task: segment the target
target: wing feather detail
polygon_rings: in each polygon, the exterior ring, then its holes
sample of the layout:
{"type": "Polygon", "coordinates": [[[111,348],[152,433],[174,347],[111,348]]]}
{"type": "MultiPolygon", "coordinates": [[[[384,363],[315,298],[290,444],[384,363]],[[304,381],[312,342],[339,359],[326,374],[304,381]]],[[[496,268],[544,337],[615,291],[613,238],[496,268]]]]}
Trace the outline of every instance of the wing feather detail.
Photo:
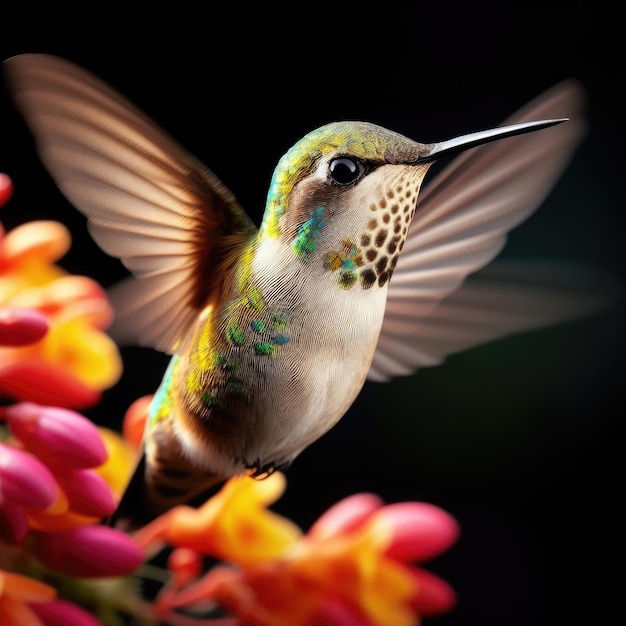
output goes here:
{"type": "Polygon", "coordinates": [[[526,219],[538,208],[555,184],[583,137],[586,125],[583,115],[586,94],[576,81],[565,81],[545,93],[502,124],[510,124],[542,119],[569,117],[568,122],[541,131],[490,143],[463,153],[427,184],[419,196],[415,214],[389,286],[385,316],[368,379],[382,381],[394,376],[410,374],[420,368],[441,363],[448,355],[509,334],[558,322],[585,314],[589,298],[564,298],[557,285],[530,287],[526,279],[519,281],[525,271],[517,266],[508,283],[505,277],[475,287],[481,279],[463,284],[468,276],[489,264],[505,246],[508,232],[526,219]]]}
{"type": "Polygon", "coordinates": [[[409,300],[403,301],[385,316],[385,332],[380,336],[375,357],[368,375],[369,380],[382,382],[398,376],[410,375],[420,368],[440,365],[447,356],[517,333],[533,330],[594,314],[606,308],[619,297],[623,288],[612,274],[600,268],[545,261],[496,260],[467,279],[460,288],[445,298],[427,314],[417,316],[409,300]]]}
{"type": "Polygon", "coordinates": [[[125,98],[92,74],[69,62],[50,55],[28,54],[14,57],[5,62],[4,67],[13,98],[34,136],[40,156],[57,184],[68,200],[88,218],[88,228],[94,239],[105,252],[120,259],[136,278],[111,292],[116,311],[116,332],[120,331],[125,339],[171,353],[198,312],[217,297],[227,272],[240,250],[256,233],[256,228],[229,191],[216,176],[125,98]]]}

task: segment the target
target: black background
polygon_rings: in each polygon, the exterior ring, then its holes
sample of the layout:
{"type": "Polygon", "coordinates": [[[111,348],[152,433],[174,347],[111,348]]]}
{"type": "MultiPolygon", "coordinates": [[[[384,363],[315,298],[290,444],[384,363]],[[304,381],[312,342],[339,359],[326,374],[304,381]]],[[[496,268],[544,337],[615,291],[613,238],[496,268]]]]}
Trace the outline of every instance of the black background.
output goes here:
{"type": "MultiPolygon", "coordinates": [[[[130,8],[99,4],[68,12],[57,4],[45,11],[4,7],[0,27],[0,57],[31,51],[58,54],[84,65],[122,91],[210,167],[223,180],[258,224],[272,170],[279,157],[305,132],[335,119],[365,119],[425,142],[493,126],[543,90],[568,77],[580,78],[589,92],[590,132],[565,176],[537,214],[512,233],[505,254],[566,259],[600,265],[624,278],[624,182],[623,47],[617,8],[594,9],[587,3],[537,10],[509,4],[424,7],[420,2],[371,6],[364,3],[245,6],[233,3],[216,13],[183,2],[130,14],[130,8]]],[[[305,528],[334,501],[357,491],[375,491],[388,501],[423,500],[442,506],[460,521],[463,536],[451,551],[426,565],[450,582],[459,594],[459,605],[453,613],[426,622],[435,626],[539,626],[609,622],[621,605],[617,574],[622,564],[621,472],[619,422],[624,412],[624,302],[595,318],[508,339],[450,358],[443,366],[383,385],[369,384],[340,424],[301,455],[288,472],[288,491],[276,507],[305,528]]],[[[72,272],[91,275],[107,286],[124,275],[120,265],[99,251],[87,235],[82,218],[60,195],[35,156],[30,136],[3,89],[0,93],[0,169],[15,181],[16,193],[0,217],[6,228],[34,218],[58,219],[73,229],[73,248],[61,263],[72,272]]],[[[87,415],[115,427],[131,400],[155,390],[167,360],[162,355],[133,347],[125,350],[126,368],[123,380],[87,415]]]]}

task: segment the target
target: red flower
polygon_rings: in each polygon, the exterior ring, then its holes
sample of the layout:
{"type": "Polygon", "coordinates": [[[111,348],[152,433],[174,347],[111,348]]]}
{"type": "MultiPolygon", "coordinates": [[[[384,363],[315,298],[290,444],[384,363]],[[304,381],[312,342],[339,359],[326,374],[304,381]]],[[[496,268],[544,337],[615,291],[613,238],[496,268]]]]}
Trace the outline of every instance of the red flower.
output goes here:
{"type": "Polygon", "coordinates": [[[20,309],[2,308],[0,311],[0,345],[10,347],[24,346],[35,343],[44,337],[49,328],[47,317],[39,312],[27,309],[20,309]]]}
{"type": "Polygon", "coordinates": [[[12,195],[13,191],[13,187],[11,179],[5,174],[0,172],[0,208],[9,200],[12,195]]]}

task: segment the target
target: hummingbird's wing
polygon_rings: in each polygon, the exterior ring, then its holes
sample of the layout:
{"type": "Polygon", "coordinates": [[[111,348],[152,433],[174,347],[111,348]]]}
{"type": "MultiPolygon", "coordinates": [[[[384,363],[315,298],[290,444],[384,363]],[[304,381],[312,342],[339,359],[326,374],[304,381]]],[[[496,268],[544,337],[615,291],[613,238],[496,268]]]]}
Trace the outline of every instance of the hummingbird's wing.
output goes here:
{"type": "Polygon", "coordinates": [[[40,157],[65,196],[88,218],[88,228],[94,239],[105,252],[120,259],[134,276],[111,292],[116,311],[116,322],[112,332],[121,342],[132,341],[171,353],[188,325],[217,293],[224,281],[224,276],[240,249],[256,232],[256,228],[228,189],[205,167],[124,97],[89,72],[63,59],[44,54],[27,54],[9,58],[4,64],[8,84],[18,110],[22,113],[35,138],[40,157]]]}
{"type": "Polygon", "coordinates": [[[461,287],[442,300],[432,312],[420,317],[410,316],[408,302],[403,313],[398,306],[385,324],[368,377],[372,381],[382,382],[394,377],[413,373],[420,368],[438,365],[449,355],[519,332],[536,329],[578,318],[598,312],[616,298],[622,288],[609,273],[595,267],[547,261],[531,261],[497,260],[468,278],[461,287]]]}
{"type": "MultiPolygon", "coordinates": [[[[504,123],[509,124],[541,119],[569,117],[569,122],[541,131],[488,144],[460,155],[424,188],[418,199],[416,211],[404,246],[388,288],[388,297],[384,320],[368,379],[379,381],[412,373],[418,368],[439,364],[450,354],[517,332],[547,325],[590,312],[589,293],[562,292],[549,283],[550,274],[543,269],[506,266],[492,270],[483,279],[480,274],[465,283],[466,277],[489,263],[504,246],[508,232],[532,214],[550,191],[584,135],[585,125],[582,115],[585,97],[582,87],[574,81],[566,81],[549,90],[504,123]],[[533,285],[533,278],[542,279],[533,285]]],[[[554,281],[563,273],[559,269],[554,281]]]]}

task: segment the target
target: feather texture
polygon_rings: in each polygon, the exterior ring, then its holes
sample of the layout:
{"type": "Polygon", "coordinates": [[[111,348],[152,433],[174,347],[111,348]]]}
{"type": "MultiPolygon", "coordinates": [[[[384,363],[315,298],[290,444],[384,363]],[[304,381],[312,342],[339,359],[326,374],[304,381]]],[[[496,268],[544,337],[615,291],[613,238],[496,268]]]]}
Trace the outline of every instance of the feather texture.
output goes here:
{"type": "MultiPolygon", "coordinates": [[[[571,273],[544,266],[489,264],[505,245],[507,233],[534,212],[554,184],[584,133],[582,88],[574,82],[562,83],[506,123],[533,123],[505,131],[530,133],[505,139],[489,130],[438,144],[421,144],[371,123],[333,122],[306,135],[283,156],[274,171],[261,231],[257,230],[223,183],[123,97],[88,72],[64,60],[44,55],[22,55],[8,60],[4,65],[14,100],[32,130],[41,157],[63,193],[87,217],[90,233],[105,252],[120,259],[134,276],[111,290],[117,318],[112,332],[118,340],[176,353],[151,404],[144,440],[144,456],[113,519],[133,525],[198,495],[233,475],[251,471],[260,474],[288,464],[343,416],[368,376],[372,380],[385,380],[442,362],[450,354],[516,332],[544,326],[592,312],[600,305],[595,273],[584,291],[563,288],[571,273]],[[460,155],[418,195],[419,187],[438,148],[461,149],[480,140],[493,142],[460,155]],[[548,129],[566,115],[571,121],[548,129]]],[[[577,273],[574,287],[583,287],[577,273]]]]}
{"type": "Polygon", "coordinates": [[[120,259],[133,275],[145,280],[128,283],[112,292],[117,317],[113,332],[124,329],[116,338],[127,343],[133,341],[171,353],[187,328],[220,287],[228,262],[256,232],[256,228],[224,185],[206,168],[125,98],[88,72],[69,62],[49,55],[28,54],[11,58],[3,64],[16,104],[28,121],[33,131],[41,158],[64,194],[88,219],[88,227],[95,240],[105,252],[120,259]],[[132,303],[126,297],[133,294],[132,303]]]}

